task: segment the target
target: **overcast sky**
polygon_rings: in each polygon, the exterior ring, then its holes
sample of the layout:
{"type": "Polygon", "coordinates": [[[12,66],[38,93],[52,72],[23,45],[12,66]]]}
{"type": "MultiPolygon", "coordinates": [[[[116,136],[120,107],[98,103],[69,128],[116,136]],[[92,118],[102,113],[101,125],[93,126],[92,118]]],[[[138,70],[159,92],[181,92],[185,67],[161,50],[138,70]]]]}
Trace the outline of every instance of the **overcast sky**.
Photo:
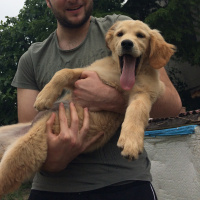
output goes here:
{"type": "Polygon", "coordinates": [[[14,17],[15,17],[19,14],[19,10],[22,9],[24,4],[25,0],[1,0],[0,7],[0,22],[2,19],[5,23],[5,16],[14,17]]]}

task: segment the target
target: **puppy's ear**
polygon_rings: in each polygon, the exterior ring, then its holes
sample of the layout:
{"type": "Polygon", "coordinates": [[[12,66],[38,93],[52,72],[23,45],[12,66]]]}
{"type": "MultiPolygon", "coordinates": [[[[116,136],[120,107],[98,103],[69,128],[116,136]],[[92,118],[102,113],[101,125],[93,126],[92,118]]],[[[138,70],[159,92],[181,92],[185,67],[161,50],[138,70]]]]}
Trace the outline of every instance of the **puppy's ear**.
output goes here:
{"type": "Polygon", "coordinates": [[[150,42],[150,51],[149,60],[150,66],[156,69],[158,69],[164,67],[169,61],[171,57],[175,52],[176,51],[176,47],[173,45],[166,42],[159,32],[160,31],[154,30],[152,30],[150,34],[151,35],[150,42]]]}
{"type": "Polygon", "coordinates": [[[110,49],[111,49],[110,46],[111,43],[114,37],[114,31],[115,31],[117,26],[119,23],[120,22],[116,22],[116,23],[112,25],[106,34],[105,38],[107,47],[110,49]]]}

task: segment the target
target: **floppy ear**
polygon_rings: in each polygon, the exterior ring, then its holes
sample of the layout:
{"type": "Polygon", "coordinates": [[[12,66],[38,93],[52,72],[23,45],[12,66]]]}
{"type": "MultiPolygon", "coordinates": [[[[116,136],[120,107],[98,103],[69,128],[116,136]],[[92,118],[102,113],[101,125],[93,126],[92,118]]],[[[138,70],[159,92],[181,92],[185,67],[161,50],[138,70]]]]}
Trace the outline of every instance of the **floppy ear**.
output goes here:
{"type": "Polygon", "coordinates": [[[119,23],[119,21],[117,22],[111,26],[107,33],[106,34],[105,38],[107,47],[110,49],[111,49],[110,46],[111,43],[114,37],[114,32],[116,28],[119,23]]]}
{"type": "Polygon", "coordinates": [[[154,30],[152,30],[150,34],[151,35],[150,42],[150,51],[149,60],[150,66],[156,69],[158,69],[164,67],[169,61],[171,57],[175,52],[176,51],[176,47],[173,45],[166,42],[159,32],[160,31],[154,30]]]}

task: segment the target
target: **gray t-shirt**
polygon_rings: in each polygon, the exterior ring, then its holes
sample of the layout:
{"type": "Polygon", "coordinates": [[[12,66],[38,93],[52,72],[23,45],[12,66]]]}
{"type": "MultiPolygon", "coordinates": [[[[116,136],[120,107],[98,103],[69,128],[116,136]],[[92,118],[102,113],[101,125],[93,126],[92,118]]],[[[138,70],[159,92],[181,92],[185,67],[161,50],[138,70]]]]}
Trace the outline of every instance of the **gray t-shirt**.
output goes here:
{"type": "MultiPolygon", "coordinates": [[[[91,153],[80,155],[69,164],[66,169],[58,173],[54,174],[41,171],[42,172],[37,173],[33,181],[32,189],[57,192],[75,192],[88,191],[114,184],[138,180],[151,181],[150,166],[150,162],[145,151],[140,155],[138,160],[129,161],[122,157],[120,153],[120,149],[117,146],[117,142],[120,132],[120,127],[119,129],[113,138],[102,148],[91,153]]],[[[107,48],[105,42],[105,34],[112,24],[119,20],[131,19],[121,15],[113,15],[102,18],[91,18],[90,28],[86,38],[81,45],[74,49],[67,51],[61,50],[59,47],[56,32],[53,32],[45,41],[33,44],[31,46],[27,52],[22,56],[19,62],[18,69],[14,78],[12,85],[19,88],[31,89],[40,91],[49,81],[55,73],[57,71],[66,67],[72,68],[83,67],[90,64],[97,59],[110,55],[110,52],[107,48]]]]}

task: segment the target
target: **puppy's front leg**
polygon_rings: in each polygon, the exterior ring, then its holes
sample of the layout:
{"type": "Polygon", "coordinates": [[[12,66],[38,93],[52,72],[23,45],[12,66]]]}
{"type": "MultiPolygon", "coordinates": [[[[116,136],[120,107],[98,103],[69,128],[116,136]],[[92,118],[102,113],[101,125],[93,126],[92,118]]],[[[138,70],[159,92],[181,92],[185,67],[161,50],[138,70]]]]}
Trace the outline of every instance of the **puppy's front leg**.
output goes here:
{"type": "Polygon", "coordinates": [[[149,115],[151,108],[152,104],[150,98],[150,96],[146,93],[139,93],[141,94],[136,94],[130,98],[129,106],[128,107],[126,112],[124,121],[122,125],[122,128],[119,140],[118,141],[117,146],[123,149],[121,153],[124,156],[129,158],[130,159],[134,158],[137,159],[140,152],[141,153],[142,153],[144,144],[144,130],[148,123],[149,115]]]}
{"type": "Polygon", "coordinates": [[[64,88],[73,89],[75,81],[77,81],[83,71],[83,69],[79,68],[75,69],[64,69],[59,71],[55,74],[51,80],[43,89],[38,95],[35,102],[34,106],[38,111],[43,110],[51,108],[53,104],[61,94],[64,88]]]}

